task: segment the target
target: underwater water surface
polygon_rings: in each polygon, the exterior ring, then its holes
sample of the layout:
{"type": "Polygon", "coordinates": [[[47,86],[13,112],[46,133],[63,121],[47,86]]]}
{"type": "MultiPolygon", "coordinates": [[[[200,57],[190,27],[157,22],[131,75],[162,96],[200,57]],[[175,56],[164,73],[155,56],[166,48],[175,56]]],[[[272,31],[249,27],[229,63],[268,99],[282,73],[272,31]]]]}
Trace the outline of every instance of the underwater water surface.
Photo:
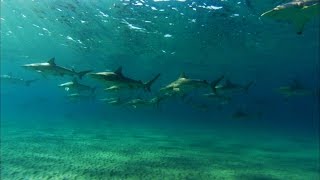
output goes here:
{"type": "Polygon", "coordinates": [[[311,0],[312,4],[304,4],[291,8],[292,2],[281,0],[260,1],[256,0],[64,0],[1,0],[1,179],[85,179],[179,179],[284,180],[319,179],[320,174],[319,129],[319,41],[320,35],[319,2],[311,0]],[[278,14],[272,15],[272,9],[283,3],[286,11],[279,10],[278,14]]]}

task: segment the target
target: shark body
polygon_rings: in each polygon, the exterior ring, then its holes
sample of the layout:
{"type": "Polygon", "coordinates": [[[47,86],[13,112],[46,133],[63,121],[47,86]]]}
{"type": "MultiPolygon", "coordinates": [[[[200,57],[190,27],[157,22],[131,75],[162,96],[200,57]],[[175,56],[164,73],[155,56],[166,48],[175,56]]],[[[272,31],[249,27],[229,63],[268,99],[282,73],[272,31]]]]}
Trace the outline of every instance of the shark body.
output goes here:
{"type": "Polygon", "coordinates": [[[64,83],[57,86],[64,88],[66,91],[75,92],[81,92],[85,91],[88,92],[92,92],[92,93],[94,92],[96,88],[95,88],[79,83],[74,77],[73,81],[64,83]]]}
{"type": "Polygon", "coordinates": [[[294,96],[304,96],[312,94],[311,90],[310,90],[306,88],[297,80],[293,80],[288,86],[282,86],[277,89],[276,88],[276,92],[280,93],[282,95],[286,97],[284,98],[288,98],[294,96]]]}
{"type": "Polygon", "coordinates": [[[151,87],[155,81],[159,78],[160,74],[157,74],[154,78],[147,82],[145,82],[145,83],[140,80],[135,80],[130,78],[123,75],[122,71],[122,67],[120,67],[115,71],[109,71],[105,72],[91,73],[90,76],[95,79],[99,80],[108,84],[110,85],[112,85],[105,90],[110,90],[129,89],[139,89],[141,88],[149,92],[151,92],[151,87]]]}
{"type": "Polygon", "coordinates": [[[21,67],[24,67],[26,69],[32,70],[42,74],[45,78],[47,75],[62,76],[66,76],[64,75],[75,77],[73,76],[77,76],[81,80],[83,76],[88,73],[92,71],[90,70],[78,72],[77,73],[74,69],[70,69],[57,65],[55,62],[55,58],[51,58],[50,60],[46,62],[38,63],[26,64],[21,67]]]}
{"type": "Polygon", "coordinates": [[[282,4],[277,6],[271,10],[270,10],[266,12],[261,15],[263,17],[267,17],[275,20],[286,21],[292,23],[295,27],[297,34],[302,34],[304,29],[305,24],[313,18],[320,14],[320,0],[294,0],[294,1],[282,4]]]}
{"type": "Polygon", "coordinates": [[[188,93],[196,89],[207,88],[211,89],[212,88],[213,88],[221,81],[223,77],[221,77],[211,83],[207,82],[209,81],[198,79],[192,79],[186,76],[185,73],[183,73],[179,76],[180,77],[166,86],[160,89],[160,96],[184,96],[188,93]]]}
{"type": "Polygon", "coordinates": [[[253,85],[253,82],[250,82],[244,85],[239,84],[231,82],[231,81],[227,79],[225,82],[226,83],[216,85],[214,88],[214,94],[220,95],[222,94],[226,95],[226,94],[230,95],[238,93],[243,93],[243,92],[247,93],[249,88],[253,85]]]}
{"type": "Polygon", "coordinates": [[[1,83],[8,84],[20,84],[28,86],[30,86],[30,84],[38,80],[34,79],[35,80],[26,80],[21,78],[15,77],[9,74],[7,75],[6,73],[5,75],[1,75],[0,78],[1,76],[1,83]]]}

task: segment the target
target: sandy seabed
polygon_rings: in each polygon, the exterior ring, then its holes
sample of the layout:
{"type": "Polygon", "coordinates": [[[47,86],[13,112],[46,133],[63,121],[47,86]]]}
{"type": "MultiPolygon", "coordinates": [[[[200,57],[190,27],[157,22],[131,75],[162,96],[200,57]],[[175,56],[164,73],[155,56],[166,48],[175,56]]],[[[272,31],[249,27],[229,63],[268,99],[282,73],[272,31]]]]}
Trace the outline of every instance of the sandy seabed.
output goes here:
{"type": "Polygon", "coordinates": [[[319,179],[319,145],[316,139],[304,137],[284,136],[278,136],[272,133],[248,133],[241,136],[237,131],[209,130],[198,130],[190,129],[178,130],[162,128],[131,126],[112,126],[111,123],[95,127],[91,126],[83,126],[79,127],[50,125],[23,126],[16,123],[3,123],[1,129],[1,180],[28,179],[80,179],[87,180],[106,179],[196,179],[266,180],[314,180],[319,179]]]}

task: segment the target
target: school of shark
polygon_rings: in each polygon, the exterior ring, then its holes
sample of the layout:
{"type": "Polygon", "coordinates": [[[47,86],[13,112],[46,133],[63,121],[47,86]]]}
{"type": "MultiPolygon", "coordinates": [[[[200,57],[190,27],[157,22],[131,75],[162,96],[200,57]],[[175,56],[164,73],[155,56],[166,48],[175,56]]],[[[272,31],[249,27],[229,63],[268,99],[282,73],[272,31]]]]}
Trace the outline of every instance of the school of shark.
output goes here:
{"type": "MultiPolygon", "coordinates": [[[[229,104],[233,96],[245,94],[248,94],[249,90],[256,82],[252,81],[242,84],[233,82],[223,75],[217,77],[211,81],[200,79],[195,79],[188,76],[182,72],[179,77],[168,84],[161,87],[158,91],[152,90],[152,85],[161,77],[160,73],[157,74],[148,81],[145,82],[131,78],[123,74],[121,66],[114,71],[96,72],[92,72],[92,70],[87,70],[78,72],[73,69],[69,69],[59,65],[55,61],[55,57],[43,62],[21,65],[25,69],[39,74],[47,80],[48,76],[59,77],[69,76],[73,80],[57,85],[57,86],[67,92],[67,98],[72,102],[99,101],[112,106],[122,106],[134,108],[150,107],[157,108],[167,100],[180,100],[185,103],[196,109],[207,111],[209,110],[209,104],[205,103],[199,103],[195,98],[208,100],[207,102],[214,103],[218,105],[225,105],[229,104]],[[111,96],[104,98],[96,98],[96,87],[80,83],[84,76],[101,83],[103,91],[111,96]],[[121,94],[122,91],[138,91],[149,94],[153,94],[151,98],[143,98],[130,95],[126,97],[121,94]]],[[[313,88],[307,88],[295,78],[293,81],[286,85],[274,89],[275,92],[283,96],[286,101],[291,97],[300,96],[307,96],[315,94],[313,88]]],[[[12,73],[1,75],[1,83],[22,85],[29,86],[40,79],[35,79],[27,80],[13,76],[12,73]]],[[[232,119],[256,119],[261,117],[262,112],[249,112],[243,109],[237,109],[232,115],[232,119]]]]}

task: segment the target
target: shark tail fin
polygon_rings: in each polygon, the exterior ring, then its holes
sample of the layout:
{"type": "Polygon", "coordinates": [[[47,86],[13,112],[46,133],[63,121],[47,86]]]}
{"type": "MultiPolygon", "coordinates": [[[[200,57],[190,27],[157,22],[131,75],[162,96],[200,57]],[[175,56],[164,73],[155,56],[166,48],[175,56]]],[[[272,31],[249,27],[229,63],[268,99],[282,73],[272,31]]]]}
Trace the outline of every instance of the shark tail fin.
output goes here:
{"type": "Polygon", "coordinates": [[[210,84],[212,90],[214,94],[217,94],[216,87],[218,84],[219,83],[220,83],[223,78],[224,80],[224,75],[221,76],[215,80],[210,84]]]}
{"type": "Polygon", "coordinates": [[[248,93],[249,88],[254,84],[254,81],[252,81],[250,82],[243,87],[246,94],[247,93],[248,93]]]}
{"type": "Polygon", "coordinates": [[[146,85],[144,86],[145,90],[148,90],[146,91],[151,92],[151,87],[154,82],[160,77],[160,73],[158,74],[152,79],[143,85],[146,85]]]}
{"type": "Polygon", "coordinates": [[[36,79],[32,80],[29,80],[25,81],[26,86],[30,86],[30,84],[38,80],[36,79]]]}
{"type": "Polygon", "coordinates": [[[82,77],[86,74],[90,72],[92,72],[92,70],[88,70],[84,71],[81,71],[77,73],[77,76],[80,78],[78,79],[82,79],[82,77]]]}

